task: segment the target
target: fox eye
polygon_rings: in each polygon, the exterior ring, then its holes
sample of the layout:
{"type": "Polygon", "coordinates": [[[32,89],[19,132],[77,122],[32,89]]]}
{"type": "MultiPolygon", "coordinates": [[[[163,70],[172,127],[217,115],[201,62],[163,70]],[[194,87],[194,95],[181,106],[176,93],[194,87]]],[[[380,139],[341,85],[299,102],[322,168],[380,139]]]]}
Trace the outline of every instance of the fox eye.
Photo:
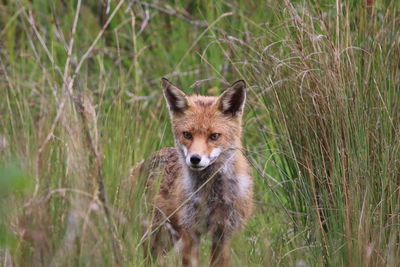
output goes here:
{"type": "Polygon", "coordinates": [[[215,141],[219,138],[220,134],[218,133],[212,133],[209,137],[209,138],[211,141],[215,141]]]}
{"type": "Polygon", "coordinates": [[[193,139],[192,138],[192,134],[190,132],[184,131],[183,134],[184,138],[188,139],[189,140],[193,139]]]}

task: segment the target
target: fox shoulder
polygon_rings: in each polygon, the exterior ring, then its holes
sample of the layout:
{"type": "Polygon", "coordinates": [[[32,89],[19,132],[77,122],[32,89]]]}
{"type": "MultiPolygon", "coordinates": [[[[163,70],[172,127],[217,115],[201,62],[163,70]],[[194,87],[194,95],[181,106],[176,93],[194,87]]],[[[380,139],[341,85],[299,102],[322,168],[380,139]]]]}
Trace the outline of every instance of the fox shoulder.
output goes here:
{"type": "Polygon", "coordinates": [[[161,177],[160,192],[162,194],[169,194],[169,190],[173,188],[174,183],[181,174],[182,168],[179,157],[178,151],[174,148],[163,148],[154,153],[149,159],[142,161],[130,170],[130,180],[136,183],[138,179],[145,179],[146,187],[148,189],[153,188],[158,181],[157,179],[161,177]]]}

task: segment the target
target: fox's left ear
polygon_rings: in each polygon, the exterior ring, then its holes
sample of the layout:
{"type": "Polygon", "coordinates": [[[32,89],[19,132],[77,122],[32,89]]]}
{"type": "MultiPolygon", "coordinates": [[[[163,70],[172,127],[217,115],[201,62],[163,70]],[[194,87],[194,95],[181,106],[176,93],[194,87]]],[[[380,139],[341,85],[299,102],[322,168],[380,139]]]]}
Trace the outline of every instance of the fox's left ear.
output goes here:
{"type": "Polygon", "coordinates": [[[182,114],[186,110],[188,106],[188,102],[187,97],[184,92],[165,78],[162,78],[162,85],[164,93],[165,98],[169,107],[170,112],[173,114],[182,114]]]}
{"type": "Polygon", "coordinates": [[[239,80],[234,83],[226,90],[223,93],[218,99],[218,107],[221,111],[223,113],[228,115],[235,116],[242,114],[246,98],[246,86],[244,81],[243,80],[239,80]]]}

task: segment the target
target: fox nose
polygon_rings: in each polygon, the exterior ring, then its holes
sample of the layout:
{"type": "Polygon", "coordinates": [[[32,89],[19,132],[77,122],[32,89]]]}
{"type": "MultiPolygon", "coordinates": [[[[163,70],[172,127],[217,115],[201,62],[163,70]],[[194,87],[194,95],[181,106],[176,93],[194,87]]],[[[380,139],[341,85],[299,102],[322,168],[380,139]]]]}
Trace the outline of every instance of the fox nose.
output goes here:
{"type": "Polygon", "coordinates": [[[197,165],[201,160],[201,156],[197,154],[195,154],[190,157],[190,162],[195,165],[197,165]]]}

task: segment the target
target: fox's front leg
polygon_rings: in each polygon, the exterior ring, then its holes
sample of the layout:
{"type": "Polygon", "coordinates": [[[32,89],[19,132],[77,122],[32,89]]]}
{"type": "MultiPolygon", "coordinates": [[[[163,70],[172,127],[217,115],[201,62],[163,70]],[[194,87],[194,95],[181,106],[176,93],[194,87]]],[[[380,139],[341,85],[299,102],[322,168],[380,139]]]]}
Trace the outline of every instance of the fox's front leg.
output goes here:
{"type": "Polygon", "coordinates": [[[182,233],[182,244],[183,246],[181,251],[182,255],[182,264],[184,267],[189,266],[194,267],[198,266],[199,254],[199,248],[200,238],[198,234],[194,234],[186,231],[182,233]]]}
{"type": "Polygon", "coordinates": [[[224,229],[219,228],[213,232],[212,237],[211,261],[211,266],[215,267],[219,267],[221,266],[223,267],[228,266],[229,262],[229,241],[230,241],[226,233],[224,233],[224,229]]]}

